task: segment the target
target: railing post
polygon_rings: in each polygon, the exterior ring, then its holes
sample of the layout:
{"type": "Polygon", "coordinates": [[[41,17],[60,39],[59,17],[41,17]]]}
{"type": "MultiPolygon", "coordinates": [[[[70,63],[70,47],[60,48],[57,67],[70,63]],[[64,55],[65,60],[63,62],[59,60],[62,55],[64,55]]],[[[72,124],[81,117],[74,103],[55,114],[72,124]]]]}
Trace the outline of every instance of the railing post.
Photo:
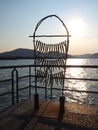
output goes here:
{"type": "Polygon", "coordinates": [[[35,93],[34,98],[34,110],[38,110],[39,108],[39,94],[35,93]]]}
{"type": "Polygon", "coordinates": [[[13,106],[15,102],[14,99],[14,70],[12,70],[12,104],[13,106]]]}
{"type": "Polygon", "coordinates": [[[50,89],[50,97],[52,101],[52,90],[54,77],[52,75],[52,71],[51,69],[51,74],[50,79],[51,77],[50,89]]]}
{"type": "Polygon", "coordinates": [[[66,97],[62,96],[60,98],[60,113],[64,113],[65,112],[64,107],[65,102],[65,98],[66,97]]]}
{"type": "Polygon", "coordinates": [[[50,87],[51,91],[50,89],[50,95],[52,101],[52,87],[53,85],[51,83],[51,89],[50,87]]]}
{"type": "Polygon", "coordinates": [[[61,76],[63,77],[61,77],[63,81],[61,82],[63,83],[62,86],[62,96],[60,98],[60,112],[63,113],[65,112],[64,107],[65,103],[64,90],[64,85],[65,81],[64,83],[65,79],[65,69],[64,71],[64,75],[61,76]]]}
{"type": "Polygon", "coordinates": [[[19,98],[18,85],[18,71],[16,69],[16,103],[19,103],[19,98]]]}
{"type": "Polygon", "coordinates": [[[20,102],[19,101],[19,97],[18,88],[18,72],[15,67],[12,71],[12,105],[16,104],[15,103],[14,96],[15,91],[14,93],[15,90],[14,85],[14,76],[16,79],[15,78],[16,81],[16,103],[20,102]],[[15,74],[17,75],[14,75],[15,74]]]}
{"type": "Polygon", "coordinates": [[[31,67],[29,65],[29,99],[31,99],[31,67]]]}
{"type": "Polygon", "coordinates": [[[47,98],[47,77],[45,80],[45,101],[47,98]]]}

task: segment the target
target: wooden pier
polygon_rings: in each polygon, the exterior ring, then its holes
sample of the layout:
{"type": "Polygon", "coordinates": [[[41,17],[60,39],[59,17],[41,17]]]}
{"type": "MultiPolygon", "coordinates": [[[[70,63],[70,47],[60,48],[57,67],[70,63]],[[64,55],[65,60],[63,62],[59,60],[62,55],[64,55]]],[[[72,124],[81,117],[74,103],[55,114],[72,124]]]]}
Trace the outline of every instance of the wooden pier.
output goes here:
{"type": "Polygon", "coordinates": [[[59,109],[60,109],[59,105],[59,101],[48,101],[50,100],[40,101],[40,103],[39,110],[37,111],[34,110],[34,104],[32,99],[29,99],[19,104],[13,105],[15,106],[10,106],[10,107],[5,109],[0,112],[0,130],[42,130],[40,129],[45,130],[98,130],[98,105],[86,105],[75,103],[70,103],[66,102],[64,108],[65,108],[65,112],[64,113],[60,113],[59,109]]]}

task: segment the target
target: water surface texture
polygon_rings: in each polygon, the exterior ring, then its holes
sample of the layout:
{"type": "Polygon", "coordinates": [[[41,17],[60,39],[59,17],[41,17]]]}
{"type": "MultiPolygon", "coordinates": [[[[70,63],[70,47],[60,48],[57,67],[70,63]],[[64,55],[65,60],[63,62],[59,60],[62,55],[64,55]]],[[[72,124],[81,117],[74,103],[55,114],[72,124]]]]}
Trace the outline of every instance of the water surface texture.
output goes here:
{"type": "MultiPolygon", "coordinates": [[[[70,102],[74,102],[90,104],[98,104],[98,94],[92,93],[86,93],[71,91],[64,91],[64,95],[66,99],[66,101],[70,102]]],[[[65,84],[65,88],[67,89],[76,90],[93,91],[98,91],[98,81],[92,81],[80,80],[76,80],[66,79],[65,84]]],[[[69,78],[81,78],[98,79],[98,69],[96,68],[67,68],[66,71],[66,77],[69,78]]],[[[98,59],[76,59],[72,58],[74,59],[68,59],[67,62],[68,65],[98,65],[98,59]]],[[[33,60],[29,59],[31,60],[27,59],[29,60],[0,60],[0,66],[4,66],[19,65],[31,65],[34,63],[33,60]]],[[[11,78],[11,75],[12,69],[0,69],[0,80],[9,79],[11,78]]],[[[1,83],[0,84],[0,94],[11,91],[11,81],[7,81],[9,82],[1,83]]],[[[11,104],[11,95],[6,95],[8,96],[4,96],[0,97],[0,106],[1,108],[9,104],[11,104]]],[[[18,68],[18,71],[19,77],[30,74],[29,73],[29,68],[18,68]]],[[[29,85],[29,81],[28,78],[23,78],[25,79],[19,79],[19,88],[21,88],[29,85]]],[[[21,90],[23,91],[19,92],[20,99],[23,100],[30,96],[28,96],[28,94],[29,90],[27,89],[25,90],[21,90]]],[[[59,100],[59,96],[61,95],[61,91],[53,90],[53,98],[59,100]]],[[[39,89],[38,92],[40,96],[40,98],[44,99],[44,96],[45,92],[43,89],[39,89]]],[[[58,84],[54,84],[55,86],[53,87],[62,87],[58,84]]],[[[34,78],[32,77],[31,82],[32,80],[32,85],[34,85],[34,78]]],[[[35,91],[32,88],[32,98],[33,96],[35,91]]],[[[32,68],[31,72],[32,76],[34,73],[34,70],[32,68]]],[[[50,90],[48,90],[48,99],[50,96],[50,90]]]]}

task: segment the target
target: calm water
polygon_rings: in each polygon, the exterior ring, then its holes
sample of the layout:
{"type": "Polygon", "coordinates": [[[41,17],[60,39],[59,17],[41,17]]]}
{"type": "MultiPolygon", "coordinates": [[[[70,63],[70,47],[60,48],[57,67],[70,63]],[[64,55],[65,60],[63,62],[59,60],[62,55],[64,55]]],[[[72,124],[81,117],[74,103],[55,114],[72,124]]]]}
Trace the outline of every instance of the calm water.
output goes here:
{"type": "MultiPolygon", "coordinates": [[[[72,102],[86,103],[91,104],[98,104],[98,94],[84,93],[73,92],[69,92],[65,91],[64,93],[67,101],[72,102]]],[[[98,81],[91,81],[67,80],[66,78],[65,87],[65,88],[77,90],[98,91],[98,81]]],[[[70,77],[83,78],[94,78],[98,79],[98,69],[82,68],[68,68],[66,71],[66,77],[72,78],[70,77]]],[[[67,62],[68,65],[98,65],[98,59],[68,59],[67,62]]],[[[0,60],[0,66],[20,65],[29,65],[33,64],[33,60],[0,60]]],[[[0,97],[0,107],[3,108],[3,107],[9,105],[7,104],[11,104],[11,95],[7,95],[9,96],[4,96],[0,97]]],[[[11,90],[11,81],[10,81],[6,83],[0,83],[0,93],[2,93],[7,92],[11,90]]],[[[0,70],[0,80],[7,79],[7,78],[11,78],[11,71],[13,71],[10,69],[5,70],[0,70]]],[[[19,76],[28,75],[29,73],[28,68],[20,68],[22,69],[18,69],[19,75],[19,76]]],[[[26,79],[21,79],[19,82],[19,86],[20,88],[25,86],[28,85],[29,85],[28,78],[24,78],[26,79]]],[[[23,90],[18,94],[20,95],[20,99],[23,100],[28,97],[28,90],[26,89],[27,90],[23,90]]],[[[59,99],[59,97],[61,94],[62,93],[55,90],[53,90],[53,98],[55,99],[59,99]]],[[[40,98],[44,98],[44,90],[41,89],[37,92],[40,94],[40,98]]],[[[34,84],[34,80],[32,77],[32,85],[34,84]]],[[[32,96],[34,95],[34,91],[32,88],[32,96]]],[[[48,92],[48,98],[50,95],[50,89],[48,92]]],[[[34,72],[32,68],[32,70],[32,75],[34,72]]],[[[58,86],[55,84],[56,87],[61,87],[59,86],[58,86]]]]}

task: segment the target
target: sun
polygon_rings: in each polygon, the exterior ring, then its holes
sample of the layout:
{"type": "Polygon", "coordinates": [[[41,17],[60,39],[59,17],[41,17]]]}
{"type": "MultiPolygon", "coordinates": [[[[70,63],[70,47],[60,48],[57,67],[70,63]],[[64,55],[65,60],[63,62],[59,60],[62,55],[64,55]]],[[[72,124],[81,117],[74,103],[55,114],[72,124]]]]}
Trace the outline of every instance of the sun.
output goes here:
{"type": "Polygon", "coordinates": [[[74,37],[82,37],[85,33],[86,28],[83,20],[81,19],[76,19],[72,20],[69,24],[69,31],[73,38],[74,37]]]}

